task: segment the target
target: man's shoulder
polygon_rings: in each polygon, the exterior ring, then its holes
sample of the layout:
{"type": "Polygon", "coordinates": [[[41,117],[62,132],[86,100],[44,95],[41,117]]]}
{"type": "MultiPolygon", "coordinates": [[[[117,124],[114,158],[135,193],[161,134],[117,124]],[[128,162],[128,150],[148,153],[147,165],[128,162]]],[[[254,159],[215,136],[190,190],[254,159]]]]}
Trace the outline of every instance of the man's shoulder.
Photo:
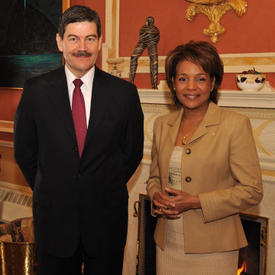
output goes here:
{"type": "Polygon", "coordinates": [[[99,78],[100,80],[104,81],[104,84],[107,85],[112,88],[123,88],[132,89],[136,89],[136,86],[128,81],[124,79],[117,77],[106,72],[96,67],[96,69],[95,78],[99,78]]]}
{"type": "Polygon", "coordinates": [[[40,75],[38,76],[33,77],[27,80],[25,84],[26,86],[26,84],[30,85],[34,85],[38,84],[40,85],[44,83],[49,83],[53,81],[60,80],[61,78],[65,78],[65,75],[64,66],[63,66],[56,69],[40,75]]]}

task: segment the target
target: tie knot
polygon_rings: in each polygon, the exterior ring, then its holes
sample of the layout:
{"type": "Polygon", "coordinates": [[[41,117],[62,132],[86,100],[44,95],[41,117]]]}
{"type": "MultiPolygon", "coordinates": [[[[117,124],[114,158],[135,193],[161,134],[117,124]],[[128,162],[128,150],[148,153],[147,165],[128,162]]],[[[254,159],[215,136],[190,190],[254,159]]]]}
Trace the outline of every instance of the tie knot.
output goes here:
{"type": "Polygon", "coordinates": [[[75,79],[73,82],[76,88],[77,87],[81,87],[83,83],[81,79],[75,79]]]}

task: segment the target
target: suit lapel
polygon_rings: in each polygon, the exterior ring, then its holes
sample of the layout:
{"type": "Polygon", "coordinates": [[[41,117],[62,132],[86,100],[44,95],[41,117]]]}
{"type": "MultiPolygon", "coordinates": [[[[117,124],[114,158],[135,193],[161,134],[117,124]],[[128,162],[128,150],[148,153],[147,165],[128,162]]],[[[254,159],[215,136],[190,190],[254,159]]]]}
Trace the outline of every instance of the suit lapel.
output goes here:
{"type": "Polygon", "coordinates": [[[75,140],[76,140],[73,122],[71,109],[69,99],[68,91],[67,82],[65,74],[64,67],[62,67],[54,72],[49,84],[51,89],[49,91],[48,96],[49,94],[49,99],[51,102],[55,110],[55,114],[56,118],[63,122],[64,125],[69,134],[73,135],[75,140]]]}
{"type": "MultiPolygon", "coordinates": [[[[64,67],[59,69],[55,72],[54,76],[49,84],[52,88],[50,90],[49,94],[49,98],[53,105],[55,110],[55,115],[63,122],[65,127],[68,132],[72,137],[73,141],[77,144],[72,115],[71,108],[69,100],[67,82],[64,67]]],[[[89,142],[94,135],[93,134],[96,128],[100,126],[100,125],[104,119],[106,112],[106,94],[105,92],[108,88],[108,83],[104,77],[103,73],[99,69],[95,68],[95,74],[93,83],[91,103],[89,123],[88,126],[86,138],[82,155],[82,158],[84,154],[87,142],[89,142]]]]}
{"type": "MultiPolygon", "coordinates": [[[[68,132],[72,137],[73,141],[77,144],[72,115],[68,92],[67,82],[64,67],[62,67],[54,72],[48,83],[49,90],[48,97],[52,104],[55,111],[55,116],[61,121],[62,121],[65,127],[68,132]]],[[[108,89],[108,82],[105,78],[103,72],[97,68],[95,68],[95,74],[93,84],[91,103],[90,114],[89,122],[82,156],[84,155],[85,151],[86,144],[91,140],[94,135],[95,129],[100,126],[106,114],[106,96],[107,98],[106,92],[108,89]]]]}
{"type": "MultiPolygon", "coordinates": [[[[89,122],[88,127],[86,139],[86,143],[90,140],[93,135],[93,133],[97,127],[99,127],[102,122],[104,119],[106,112],[106,105],[108,101],[109,100],[106,100],[107,97],[106,92],[108,88],[108,82],[104,77],[103,73],[96,66],[95,68],[95,72],[92,91],[91,105],[89,122]]],[[[85,151],[85,147],[84,145],[84,149],[85,151]]]]}

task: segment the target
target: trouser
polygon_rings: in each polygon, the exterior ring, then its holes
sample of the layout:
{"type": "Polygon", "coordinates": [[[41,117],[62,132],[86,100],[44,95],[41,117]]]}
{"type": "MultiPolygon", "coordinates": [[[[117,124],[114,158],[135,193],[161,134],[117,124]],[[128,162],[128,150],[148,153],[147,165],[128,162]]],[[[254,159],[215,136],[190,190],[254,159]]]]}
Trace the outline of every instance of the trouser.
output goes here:
{"type": "Polygon", "coordinates": [[[70,257],[58,257],[42,252],[38,251],[39,267],[39,275],[79,275],[83,274],[88,275],[122,275],[123,255],[123,251],[110,252],[106,251],[106,254],[101,256],[89,257],[85,252],[82,245],[80,243],[77,249],[74,254],[70,257]]]}

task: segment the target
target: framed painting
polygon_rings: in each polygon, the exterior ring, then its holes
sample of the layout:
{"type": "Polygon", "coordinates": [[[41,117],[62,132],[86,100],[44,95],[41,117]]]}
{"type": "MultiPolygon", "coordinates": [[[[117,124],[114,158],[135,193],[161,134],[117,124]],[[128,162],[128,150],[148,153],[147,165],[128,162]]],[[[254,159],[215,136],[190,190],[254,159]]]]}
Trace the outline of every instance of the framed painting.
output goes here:
{"type": "Polygon", "coordinates": [[[63,11],[70,6],[70,0],[49,0],[45,1],[37,0],[5,0],[1,1],[0,18],[0,31],[1,35],[0,46],[0,87],[15,88],[22,88],[26,79],[45,73],[56,68],[62,64],[62,55],[58,50],[55,39],[58,27],[59,18],[63,11]]]}

